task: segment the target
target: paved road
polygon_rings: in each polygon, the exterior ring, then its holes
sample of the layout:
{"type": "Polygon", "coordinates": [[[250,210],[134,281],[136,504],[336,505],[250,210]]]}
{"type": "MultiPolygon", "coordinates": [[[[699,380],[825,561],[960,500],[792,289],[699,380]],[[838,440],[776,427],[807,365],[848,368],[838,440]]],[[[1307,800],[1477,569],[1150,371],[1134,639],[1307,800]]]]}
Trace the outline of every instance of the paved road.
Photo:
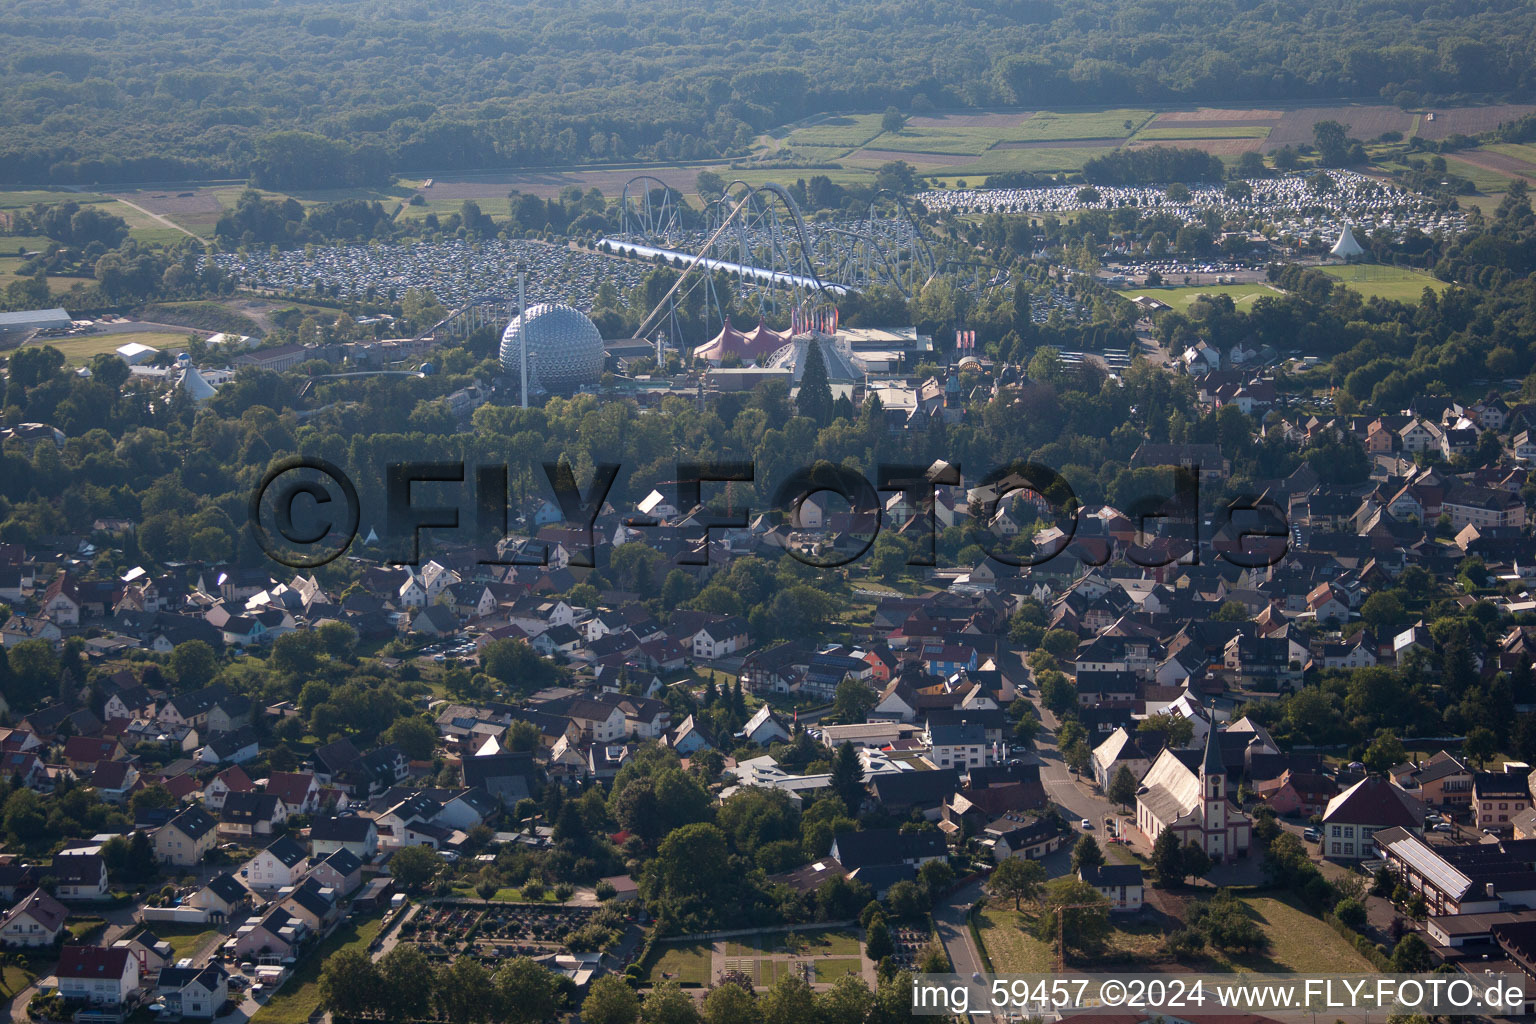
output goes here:
{"type": "Polygon", "coordinates": [[[1086,818],[1093,823],[1094,833],[1103,844],[1102,823],[1105,816],[1118,816],[1119,807],[1097,793],[1090,778],[1076,777],[1064,762],[1055,740],[1059,722],[1054,714],[1039,704],[1038,699],[1032,698],[1043,727],[1036,744],[1042,783],[1049,798],[1061,808],[1075,828],[1081,819],[1086,818]]]}
{"type": "Polygon", "coordinates": [[[959,890],[934,907],[933,916],[936,932],[950,959],[956,973],[966,977],[985,971],[982,958],[972,938],[968,922],[968,910],[982,895],[982,883],[975,882],[959,890]]]}

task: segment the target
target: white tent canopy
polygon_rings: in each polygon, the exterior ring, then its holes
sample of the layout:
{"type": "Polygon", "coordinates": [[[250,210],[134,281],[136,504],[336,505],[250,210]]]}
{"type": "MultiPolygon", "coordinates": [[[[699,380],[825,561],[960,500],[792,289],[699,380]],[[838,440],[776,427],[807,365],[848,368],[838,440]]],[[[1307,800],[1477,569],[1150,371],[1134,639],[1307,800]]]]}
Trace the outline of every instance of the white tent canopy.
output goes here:
{"type": "Polygon", "coordinates": [[[1347,257],[1363,255],[1365,251],[1355,238],[1349,225],[1345,222],[1340,236],[1331,251],[1332,255],[1342,257],[1347,257]]]}

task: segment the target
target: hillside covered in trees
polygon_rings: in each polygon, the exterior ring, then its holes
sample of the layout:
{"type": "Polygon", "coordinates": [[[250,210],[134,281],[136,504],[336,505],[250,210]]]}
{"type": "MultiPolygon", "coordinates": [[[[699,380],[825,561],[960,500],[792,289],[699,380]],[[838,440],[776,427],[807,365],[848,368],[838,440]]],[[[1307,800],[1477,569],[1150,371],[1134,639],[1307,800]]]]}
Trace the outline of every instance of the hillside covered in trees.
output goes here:
{"type": "Polygon", "coordinates": [[[392,171],[536,166],[591,161],[712,158],[742,152],[764,128],[828,110],[1070,105],[1184,101],[1277,102],[1343,97],[1414,102],[1453,96],[1531,97],[1536,49],[1536,9],[1507,0],[1466,7],[1428,0],[1133,1],[961,0],[961,9],[896,0],[694,5],[668,0],[628,7],[601,0],[568,2],[456,0],[430,7],[408,0],[362,3],[256,0],[240,3],[81,0],[63,5],[24,0],[0,12],[0,181],[112,182],[237,175],[274,188],[373,184],[392,171]]]}

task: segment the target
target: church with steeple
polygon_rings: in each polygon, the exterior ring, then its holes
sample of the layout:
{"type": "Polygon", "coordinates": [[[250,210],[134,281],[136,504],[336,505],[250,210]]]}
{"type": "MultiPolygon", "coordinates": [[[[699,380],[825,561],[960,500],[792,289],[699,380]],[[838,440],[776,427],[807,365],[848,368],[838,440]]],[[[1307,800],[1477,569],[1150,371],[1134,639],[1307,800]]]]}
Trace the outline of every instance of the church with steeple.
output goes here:
{"type": "Polygon", "coordinates": [[[1251,843],[1252,819],[1228,800],[1227,773],[1222,758],[1217,729],[1213,727],[1207,732],[1202,749],[1174,750],[1165,748],[1143,778],[1137,801],[1137,826],[1152,843],[1166,829],[1172,829],[1182,846],[1195,842],[1218,864],[1246,855],[1251,843]]]}

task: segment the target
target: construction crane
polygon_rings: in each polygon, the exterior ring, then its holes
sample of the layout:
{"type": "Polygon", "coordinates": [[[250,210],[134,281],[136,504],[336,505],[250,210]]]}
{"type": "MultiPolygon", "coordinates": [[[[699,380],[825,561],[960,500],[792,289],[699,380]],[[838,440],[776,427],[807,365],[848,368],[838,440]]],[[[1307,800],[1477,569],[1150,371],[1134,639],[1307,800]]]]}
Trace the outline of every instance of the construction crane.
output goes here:
{"type": "Polygon", "coordinates": [[[1065,967],[1065,952],[1064,929],[1065,911],[1076,909],[1092,909],[1105,907],[1104,903],[1080,903],[1059,905],[1054,908],[1057,914],[1057,927],[1058,935],[1056,973],[1059,975],[1064,973],[1065,967]]]}

